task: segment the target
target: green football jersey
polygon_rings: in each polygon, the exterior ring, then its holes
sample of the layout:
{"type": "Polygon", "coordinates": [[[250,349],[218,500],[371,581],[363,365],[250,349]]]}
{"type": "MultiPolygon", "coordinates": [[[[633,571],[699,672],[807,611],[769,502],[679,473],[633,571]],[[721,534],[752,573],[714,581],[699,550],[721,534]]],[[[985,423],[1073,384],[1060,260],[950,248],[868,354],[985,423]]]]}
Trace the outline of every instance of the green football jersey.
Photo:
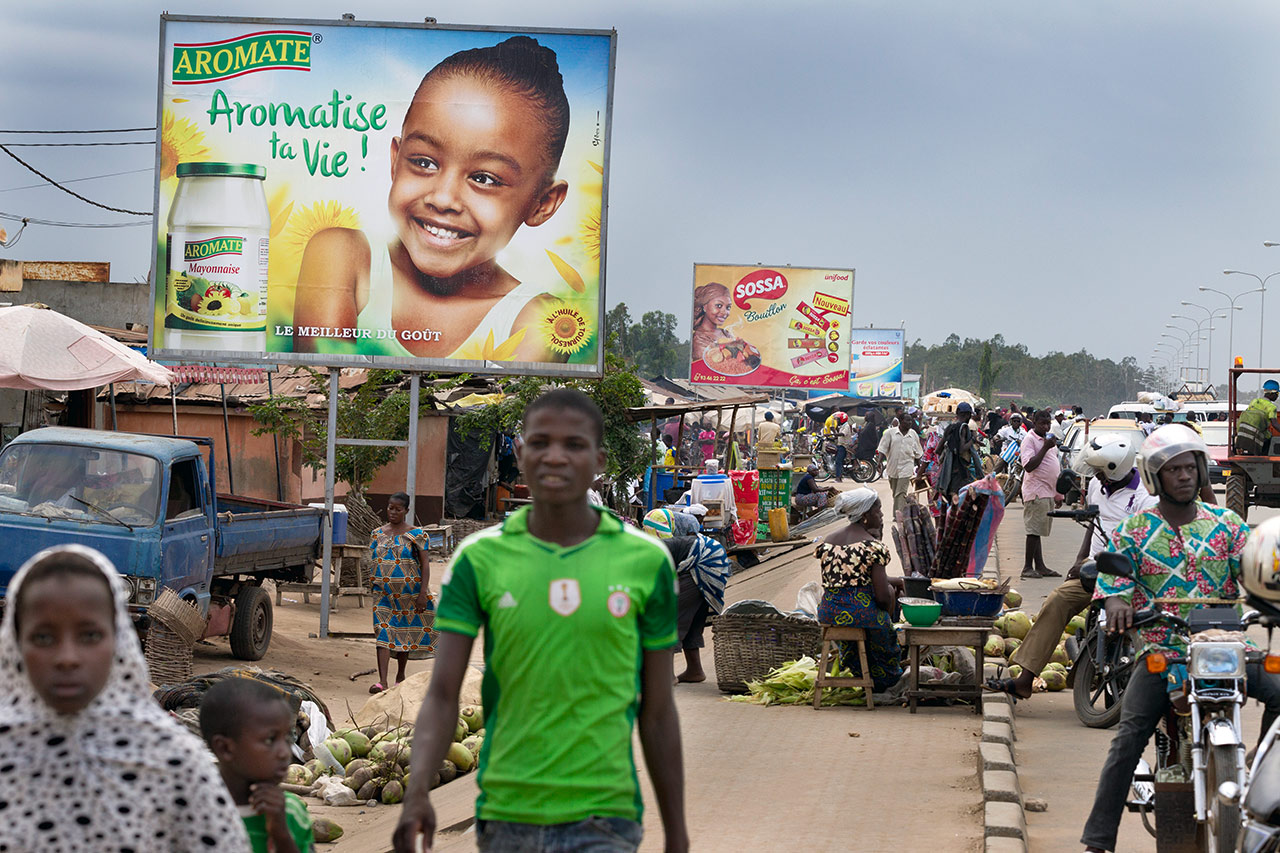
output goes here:
{"type": "Polygon", "coordinates": [[[675,645],[677,581],[671,560],[663,544],[601,509],[597,533],[572,548],[538,540],[528,532],[528,508],[522,508],[501,525],[466,538],[444,575],[435,628],[474,637],[483,625],[485,670],[482,684],[486,737],[479,757],[477,815],[480,819],[539,824],[565,823],[597,816],[641,820],[643,807],[632,752],[632,733],[638,707],[643,652],[675,645]]]}

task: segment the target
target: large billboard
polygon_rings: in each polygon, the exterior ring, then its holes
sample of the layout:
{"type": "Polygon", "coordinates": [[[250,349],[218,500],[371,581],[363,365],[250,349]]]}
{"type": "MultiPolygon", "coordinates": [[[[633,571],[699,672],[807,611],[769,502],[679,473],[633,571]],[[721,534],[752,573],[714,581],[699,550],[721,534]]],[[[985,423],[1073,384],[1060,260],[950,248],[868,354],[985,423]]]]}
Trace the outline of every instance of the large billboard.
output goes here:
{"type": "Polygon", "coordinates": [[[904,331],[900,329],[888,329],[860,328],[851,330],[849,391],[852,396],[867,398],[876,397],[900,397],[902,391],[904,356],[904,331]]]}
{"type": "Polygon", "coordinates": [[[690,378],[692,382],[735,386],[846,390],[849,380],[849,340],[854,270],[695,264],[690,378]]]}
{"type": "Polygon", "coordinates": [[[211,18],[162,15],[151,349],[160,358],[588,376],[601,372],[605,235],[615,34],[611,32],[450,27],[424,24],[211,18]]]}

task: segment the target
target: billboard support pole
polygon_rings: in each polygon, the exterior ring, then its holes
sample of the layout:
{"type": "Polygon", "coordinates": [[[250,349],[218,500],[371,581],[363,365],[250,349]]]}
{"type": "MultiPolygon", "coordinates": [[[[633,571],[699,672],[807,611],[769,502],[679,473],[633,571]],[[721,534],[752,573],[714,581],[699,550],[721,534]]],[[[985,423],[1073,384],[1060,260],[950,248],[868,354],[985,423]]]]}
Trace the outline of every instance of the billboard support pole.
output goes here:
{"type": "Polygon", "coordinates": [[[410,396],[406,474],[406,492],[409,498],[409,520],[411,525],[415,524],[416,510],[416,494],[419,410],[420,384],[421,373],[413,372],[410,376],[410,396]]]}
{"type": "Polygon", "coordinates": [[[326,435],[325,496],[325,514],[323,524],[323,552],[321,586],[321,616],[318,636],[323,639],[328,637],[331,587],[331,574],[333,543],[333,512],[335,483],[337,408],[339,388],[339,368],[329,368],[329,379],[328,417],[326,435]]]}

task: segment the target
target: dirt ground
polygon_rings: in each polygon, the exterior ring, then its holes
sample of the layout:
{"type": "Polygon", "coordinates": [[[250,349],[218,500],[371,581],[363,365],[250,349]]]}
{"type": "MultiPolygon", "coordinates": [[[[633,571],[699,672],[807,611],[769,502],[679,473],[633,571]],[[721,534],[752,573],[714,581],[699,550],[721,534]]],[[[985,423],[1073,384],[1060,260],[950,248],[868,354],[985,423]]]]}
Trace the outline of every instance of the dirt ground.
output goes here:
{"type": "MultiPolygon", "coordinates": [[[[912,717],[905,707],[850,708],[764,707],[728,702],[715,684],[712,630],[707,630],[704,661],[710,677],[705,684],[680,685],[676,691],[683,741],[688,821],[694,850],[926,850],[966,853],[982,850],[981,797],[975,774],[980,718],[963,707],[922,708],[912,717]]],[[[301,594],[289,594],[275,613],[274,637],[263,667],[283,670],[309,683],[337,716],[361,709],[375,676],[350,677],[375,665],[372,639],[317,639],[319,604],[303,604],[301,594]]],[[[726,601],[760,597],[791,610],[801,585],[819,579],[818,564],[809,549],[774,558],[731,578],[726,601]]],[[[347,830],[343,840],[320,848],[343,853],[379,853],[390,850],[390,835],[400,811],[398,806],[330,808],[308,800],[313,812],[334,819],[347,830]]],[[[443,833],[434,849],[461,853],[475,849],[470,827],[475,794],[473,773],[432,792],[443,833]]],[[[646,805],[644,851],[662,850],[662,826],[637,742],[635,752],[646,805]]],[[[343,598],[330,620],[331,631],[370,631],[371,601],[360,610],[354,598],[343,598]]],[[[224,640],[197,649],[196,671],[235,664],[224,640]]],[[[431,585],[437,589],[444,564],[433,564],[431,585]]],[[[431,667],[429,661],[409,662],[409,674],[431,667]]],[[[889,503],[887,481],[875,485],[889,503]]]]}

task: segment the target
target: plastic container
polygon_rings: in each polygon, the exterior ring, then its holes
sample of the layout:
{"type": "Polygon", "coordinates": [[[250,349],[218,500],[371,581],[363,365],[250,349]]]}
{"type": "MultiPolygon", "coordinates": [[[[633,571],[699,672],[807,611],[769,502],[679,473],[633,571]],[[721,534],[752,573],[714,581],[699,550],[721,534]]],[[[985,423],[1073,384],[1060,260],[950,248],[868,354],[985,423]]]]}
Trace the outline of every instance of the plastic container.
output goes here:
{"type": "Polygon", "coordinates": [[[935,599],[941,606],[943,616],[994,618],[1002,610],[1004,594],[1000,592],[988,590],[942,590],[936,588],[932,590],[935,599]]]}
{"type": "Polygon", "coordinates": [[[178,183],[167,220],[165,287],[164,347],[178,349],[263,353],[265,340],[270,217],[264,189],[265,167],[246,163],[190,162],[176,165],[178,183]]]}
{"type": "Polygon", "coordinates": [[[898,600],[903,616],[909,624],[915,627],[929,627],[936,623],[942,613],[942,606],[935,601],[921,598],[905,597],[898,600]]]}
{"type": "MultiPolygon", "coordinates": [[[[333,545],[342,545],[347,543],[348,521],[348,512],[344,504],[335,503],[333,517],[333,545]]],[[[324,509],[326,505],[322,502],[317,503],[310,503],[309,506],[324,509]]]]}

